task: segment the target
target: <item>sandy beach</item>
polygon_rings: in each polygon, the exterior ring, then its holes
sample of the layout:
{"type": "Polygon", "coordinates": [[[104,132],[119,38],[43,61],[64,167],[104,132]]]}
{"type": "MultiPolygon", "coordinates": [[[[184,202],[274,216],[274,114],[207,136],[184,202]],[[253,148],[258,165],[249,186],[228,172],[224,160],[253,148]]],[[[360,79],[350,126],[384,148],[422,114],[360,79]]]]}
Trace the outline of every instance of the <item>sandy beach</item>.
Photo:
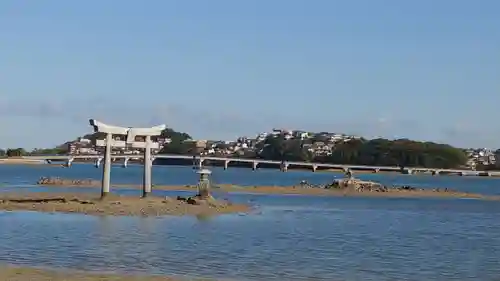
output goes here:
{"type": "Polygon", "coordinates": [[[40,193],[36,192],[22,193],[6,193],[0,194],[0,210],[5,210],[10,211],[19,210],[47,212],[80,213],[94,215],[131,216],[156,216],[171,215],[180,216],[184,215],[203,216],[209,216],[221,214],[247,212],[250,208],[245,205],[231,203],[226,201],[213,199],[207,200],[191,200],[166,197],[158,197],[152,196],[145,198],[126,196],[121,196],[110,194],[104,199],[100,199],[100,194],[62,193],[40,193]]]}
{"type": "Polygon", "coordinates": [[[0,280],[9,281],[189,281],[215,281],[212,279],[192,279],[178,278],[159,276],[151,276],[108,274],[90,273],[74,271],[59,271],[22,267],[0,266],[0,280]]]}
{"type": "Polygon", "coordinates": [[[46,164],[46,162],[42,160],[26,159],[27,158],[17,157],[13,157],[11,158],[0,158],[0,164],[22,165],[39,165],[46,164]]]}

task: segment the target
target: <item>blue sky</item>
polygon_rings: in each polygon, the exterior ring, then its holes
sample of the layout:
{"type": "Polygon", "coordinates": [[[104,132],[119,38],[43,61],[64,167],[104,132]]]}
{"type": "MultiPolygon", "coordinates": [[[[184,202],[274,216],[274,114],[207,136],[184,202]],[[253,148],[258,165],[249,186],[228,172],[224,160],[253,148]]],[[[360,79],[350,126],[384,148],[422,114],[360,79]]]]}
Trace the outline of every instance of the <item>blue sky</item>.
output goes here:
{"type": "Polygon", "coordinates": [[[236,1],[232,0],[64,1],[2,0],[0,7],[0,147],[50,147],[89,132],[88,118],[125,126],[149,126],[163,123],[202,139],[231,139],[243,135],[249,136],[278,127],[316,131],[346,132],[371,137],[381,136],[391,138],[401,137],[450,143],[464,147],[500,147],[500,16],[500,0],[429,0],[409,1],[272,0],[236,1]]]}

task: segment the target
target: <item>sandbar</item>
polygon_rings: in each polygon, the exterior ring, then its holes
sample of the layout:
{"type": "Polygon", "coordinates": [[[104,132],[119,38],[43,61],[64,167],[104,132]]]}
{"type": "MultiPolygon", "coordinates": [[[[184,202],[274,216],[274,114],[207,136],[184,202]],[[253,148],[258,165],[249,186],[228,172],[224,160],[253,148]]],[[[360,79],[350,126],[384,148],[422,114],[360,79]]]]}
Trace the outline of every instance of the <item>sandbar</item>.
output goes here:
{"type": "Polygon", "coordinates": [[[22,165],[39,165],[47,163],[44,160],[28,159],[20,157],[13,157],[11,158],[0,158],[0,164],[22,165]]]}
{"type": "Polygon", "coordinates": [[[196,279],[178,278],[162,276],[133,275],[117,274],[111,274],[91,273],[76,271],[61,271],[22,267],[0,266],[0,280],[13,281],[90,281],[185,281],[189,280],[196,281],[203,281],[214,280],[212,279],[196,279]]]}
{"type": "MultiPolygon", "coordinates": [[[[373,197],[416,198],[420,197],[425,198],[464,198],[490,200],[500,200],[500,196],[494,196],[454,191],[444,191],[444,189],[438,190],[440,191],[430,189],[420,190],[390,190],[386,192],[354,191],[355,190],[335,189],[305,188],[294,186],[259,186],[237,187],[233,185],[221,185],[219,189],[228,192],[247,192],[263,194],[294,194],[330,196],[373,197]]],[[[168,186],[159,186],[159,189],[168,190],[175,190],[182,187],[168,186]]]]}
{"type": "MultiPolygon", "coordinates": [[[[329,189],[321,188],[306,188],[299,186],[241,186],[229,184],[219,184],[212,191],[239,193],[276,194],[280,194],[322,196],[342,196],[361,197],[404,198],[460,198],[490,200],[500,200],[500,196],[471,193],[442,189],[419,189],[411,190],[389,189],[385,192],[363,191],[358,191],[351,189],[343,189],[333,188],[329,189]]],[[[86,187],[97,188],[101,186],[101,181],[89,179],[57,179],[45,178],[46,181],[41,180],[38,184],[55,187],[86,187]]],[[[154,185],[153,190],[179,191],[196,191],[195,185],[154,185]]],[[[112,184],[112,188],[123,189],[140,189],[140,185],[128,184],[112,184]]]]}
{"type": "Polygon", "coordinates": [[[187,200],[187,198],[177,198],[149,196],[145,198],[127,196],[123,196],[111,194],[103,199],[100,198],[100,194],[66,193],[28,192],[23,193],[17,192],[12,193],[0,193],[0,210],[13,211],[18,210],[46,212],[79,213],[93,215],[130,216],[160,216],[169,215],[180,216],[184,215],[203,216],[208,216],[231,213],[243,213],[249,211],[249,206],[240,204],[236,204],[223,200],[216,200],[212,198],[208,200],[187,200]]]}

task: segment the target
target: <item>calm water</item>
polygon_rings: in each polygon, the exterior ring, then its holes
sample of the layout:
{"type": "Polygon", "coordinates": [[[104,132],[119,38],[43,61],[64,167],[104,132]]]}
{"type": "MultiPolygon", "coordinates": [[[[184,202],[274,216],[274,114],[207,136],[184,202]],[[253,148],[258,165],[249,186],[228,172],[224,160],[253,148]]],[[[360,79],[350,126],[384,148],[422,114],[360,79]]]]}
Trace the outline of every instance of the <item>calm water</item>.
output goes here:
{"type": "MultiPolygon", "coordinates": [[[[423,188],[433,188],[438,187],[478,193],[500,195],[500,178],[490,177],[462,177],[458,176],[404,175],[397,173],[381,173],[379,174],[354,174],[358,178],[377,181],[387,185],[395,184],[400,185],[405,184],[423,188]]],[[[217,183],[229,183],[241,185],[283,185],[288,186],[298,184],[302,179],[316,184],[329,183],[335,178],[341,178],[344,174],[323,172],[313,173],[309,171],[291,171],[284,173],[271,169],[265,169],[254,171],[244,168],[231,168],[225,171],[221,168],[213,167],[212,180],[217,183]]],[[[64,168],[56,166],[43,165],[35,166],[0,165],[0,184],[13,184],[25,186],[31,186],[42,176],[57,176],[76,179],[87,178],[101,179],[102,170],[96,168],[92,165],[77,164],[70,168],[64,168]]],[[[189,167],[169,166],[153,166],[153,184],[160,184],[184,185],[196,183],[197,177],[189,167]]],[[[127,168],[122,168],[118,165],[113,167],[112,174],[112,183],[135,183],[140,184],[142,179],[142,171],[141,166],[131,166],[127,168]]]]}
{"type": "MultiPolygon", "coordinates": [[[[339,198],[271,195],[233,194],[217,194],[235,201],[248,202],[257,208],[251,215],[227,215],[214,218],[132,218],[98,217],[68,214],[44,214],[25,212],[0,213],[0,263],[7,263],[104,271],[127,271],[176,275],[219,277],[238,280],[321,280],[330,281],[377,280],[500,280],[500,203],[474,200],[438,199],[401,199],[339,198]]],[[[51,191],[55,189],[32,187],[40,176],[56,176],[78,178],[100,178],[100,171],[89,165],[76,165],[69,169],[50,166],[38,167],[0,165],[0,190],[8,191],[14,189],[51,191]]],[[[318,183],[329,182],[335,174],[299,172],[282,173],[272,170],[254,171],[234,168],[227,171],[213,169],[215,182],[246,185],[273,184],[285,185],[296,184],[301,178],[318,183]]],[[[483,178],[415,176],[366,174],[358,177],[371,178],[390,184],[410,184],[425,187],[447,187],[475,192],[499,194],[500,179],[483,178]]],[[[154,184],[191,184],[197,181],[191,169],[184,167],[154,167],[154,184]]],[[[140,167],[117,168],[113,172],[113,182],[140,182],[140,167]]],[[[157,192],[166,195],[172,195],[180,192],[157,192]]],[[[133,190],[118,192],[139,193],[133,190]]],[[[96,189],[81,190],[94,192],[96,189]]]]}

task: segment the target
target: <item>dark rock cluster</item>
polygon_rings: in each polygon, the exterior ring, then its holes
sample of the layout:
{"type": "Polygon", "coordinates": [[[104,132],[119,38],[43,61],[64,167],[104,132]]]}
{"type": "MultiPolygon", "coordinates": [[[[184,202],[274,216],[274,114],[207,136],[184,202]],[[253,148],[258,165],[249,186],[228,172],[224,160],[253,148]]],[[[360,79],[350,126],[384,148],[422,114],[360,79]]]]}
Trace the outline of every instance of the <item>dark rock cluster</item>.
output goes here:
{"type": "Polygon", "coordinates": [[[101,182],[95,180],[89,179],[65,179],[57,177],[41,177],[37,182],[38,185],[43,185],[64,186],[93,186],[101,184],[99,183],[101,182]]]}
{"type": "Polygon", "coordinates": [[[300,181],[302,182],[298,185],[302,188],[314,188],[331,189],[348,190],[360,192],[388,192],[392,190],[399,191],[413,191],[422,190],[408,185],[396,186],[389,187],[377,182],[367,181],[363,181],[358,179],[350,178],[345,179],[335,179],[332,183],[323,185],[316,185],[310,184],[305,181],[300,181]]]}
{"type": "Polygon", "coordinates": [[[188,204],[193,205],[206,205],[214,207],[219,207],[222,205],[227,205],[231,203],[226,202],[222,202],[214,199],[213,197],[201,198],[203,197],[197,196],[187,197],[177,196],[177,201],[182,201],[188,204]]]}

